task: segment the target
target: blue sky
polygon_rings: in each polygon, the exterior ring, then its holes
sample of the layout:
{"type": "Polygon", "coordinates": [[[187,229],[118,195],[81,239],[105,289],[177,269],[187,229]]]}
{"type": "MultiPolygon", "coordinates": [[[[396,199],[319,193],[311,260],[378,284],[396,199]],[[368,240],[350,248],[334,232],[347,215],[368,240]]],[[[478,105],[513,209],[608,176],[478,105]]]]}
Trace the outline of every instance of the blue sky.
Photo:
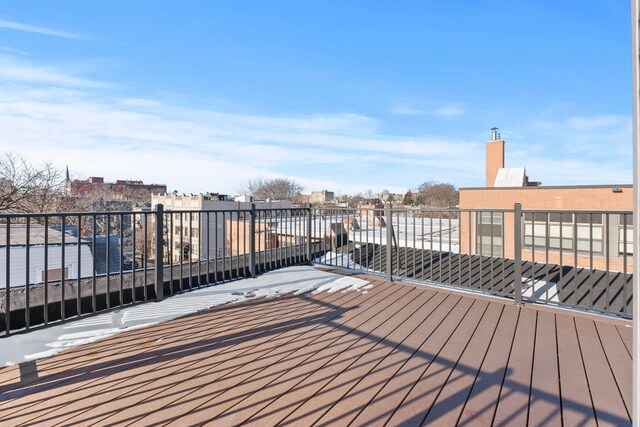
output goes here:
{"type": "Polygon", "coordinates": [[[268,1],[211,2],[207,1],[102,2],[5,0],[0,5],[0,150],[18,152],[37,162],[50,161],[62,168],[67,164],[75,177],[102,176],[109,180],[132,178],[166,183],[170,190],[191,193],[209,191],[235,194],[239,185],[256,176],[294,178],[308,191],[326,189],[342,193],[389,190],[400,193],[431,179],[463,187],[484,185],[484,145],[492,126],[498,126],[506,142],[506,166],[525,166],[530,177],[547,185],[631,183],[632,177],[629,2],[605,0],[557,1],[530,0],[514,1],[268,1]]]}

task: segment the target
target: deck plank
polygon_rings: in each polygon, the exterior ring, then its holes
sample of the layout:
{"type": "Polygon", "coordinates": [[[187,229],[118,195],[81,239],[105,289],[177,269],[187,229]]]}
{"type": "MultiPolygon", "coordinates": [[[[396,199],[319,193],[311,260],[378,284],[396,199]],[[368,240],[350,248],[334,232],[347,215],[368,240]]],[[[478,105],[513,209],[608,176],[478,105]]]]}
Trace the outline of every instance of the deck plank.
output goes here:
{"type": "MultiPolygon", "coordinates": [[[[185,390],[191,399],[195,399],[200,389],[208,383],[220,383],[225,376],[253,375],[251,363],[257,360],[260,365],[269,363],[268,358],[277,359],[288,345],[303,345],[298,336],[308,330],[322,327],[324,323],[342,315],[345,311],[319,307],[319,316],[307,319],[304,323],[293,325],[280,325],[262,336],[248,337],[244,343],[231,351],[217,352],[204,352],[196,353],[179,361],[180,363],[169,363],[162,367],[164,375],[151,375],[143,390],[127,390],[108,405],[111,411],[104,411],[91,420],[95,425],[124,423],[147,416],[160,413],[163,409],[185,395],[185,390]],[[132,408],[124,413],[119,408],[124,408],[132,408]],[[175,393],[177,387],[183,393],[175,393]],[[184,366],[186,362],[190,362],[188,366],[184,366]]],[[[359,293],[336,293],[332,305],[338,308],[343,304],[346,309],[355,307],[359,293]]],[[[371,293],[368,299],[374,299],[395,291],[392,287],[380,286],[376,291],[371,293]]],[[[91,416],[90,411],[82,417],[91,416]]]]}
{"type": "MultiPolygon", "coordinates": [[[[292,368],[309,366],[309,362],[305,360],[301,361],[296,357],[306,353],[314,354],[314,350],[324,350],[331,346],[339,339],[348,340],[350,329],[356,327],[361,323],[370,321],[383,311],[386,304],[392,304],[411,291],[407,288],[403,289],[396,287],[384,287],[383,291],[364,301],[358,308],[346,313],[344,317],[337,321],[335,325],[328,325],[311,336],[312,342],[302,346],[288,356],[288,360],[296,363],[292,368]]],[[[185,421],[185,417],[189,416],[196,418],[201,415],[198,410],[212,403],[219,403],[217,396],[227,391],[231,391],[230,383],[213,382],[214,379],[225,375],[223,369],[220,373],[216,372],[202,378],[193,378],[196,386],[188,395],[182,396],[168,395],[159,400],[162,406],[145,417],[140,419],[139,423],[146,424],[157,422],[170,422],[177,418],[181,421],[185,421]],[[176,414],[183,414],[180,418],[176,414]],[[196,412],[190,416],[192,411],[196,412]]],[[[291,371],[287,367],[276,364],[271,366],[278,371],[282,371],[288,375],[291,371]]],[[[268,366],[258,362],[260,366],[264,368],[268,366]]],[[[227,402],[223,397],[220,401],[227,402]]]]}
{"type": "Polygon", "coordinates": [[[455,305],[448,313],[444,313],[444,317],[436,320],[433,333],[402,367],[395,376],[391,378],[378,394],[356,418],[352,425],[359,426],[384,425],[400,405],[413,386],[419,379],[445,345],[451,336],[460,325],[461,321],[468,312],[473,302],[463,298],[450,298],[455,305]]]}
{"type": "Polygon", "coordinates": [[[562,426],[561,401],[558,362],[558,354],[556,338],[556,325],[555,314],[548,312],[539,312],[538,317],[536,335],[530,398],[529,403],[529,425],[562,426]]]}
{"type": "MultiPolygon", "coordinates": [[[[53,358],[45,358],[37,361],[39,379],[45,378],[49,381],[54,381],[58,378],[55,375],[60,373],[68,378],[68,372],[73,369],[78,369],[95,363],[96,357],[107,359],[110,355],[119,358],[126,354],[139,352],[140,346],[147,344],[149,335],[161,334],[166,327],[163,323],[140,329],[125,331],[107,340],[101,340],[67,350],[53,358]]],[[[230,328],[259,313],[277,312],[280,308],[291,307],[292,302],[284,298],[278,304],[265,306],[263,302],[252,305],[239,304],[235,306],[225,306],[219,308],[220,312],[212,323],[204,311],[197,319],[191,316],[176,319],[172,321],[172,334],[177,337],[183,334],[189,334],[201,327],[211,328],[219,324],[225,324],[230,328]]],[[[0,386],[20,382],[19,371],[15,369],[12,374],[5,375],[4,371],[0,371],[0,376],[3,382],[0,386]]],[[[93,318],[86,318],[79,322],[92,322],[93,318]]],[[[21,387],[28,386],[31,382],[21,382],[21,387]]]]}
{"type": "Polygon", "coordinates": [[[597,333],[594,321],[590,319],[575,318],[580,346],[593,399],[594,408],[599,425],[614,425],[619,426],[630,425],[630,416],[625,406],[624,401],[616,385],[614,376],[609,365],[597,333]]]}
{"type": "MultiPolygon", "coordinates": [[[[405,295],[399,300],[388,306],[377,315],[361,325],[352,333],[344,339],[338,340],[337,345],[333,345],[315,355],[299,381],[284,394],[270,404],[256,417],[251,421],[242,424],[248,425],[257,424],[276,424],[280,422],[293,412],[309,398],[314,395],[342,371],[350,368],[362,354],[371,351],[374,346],[403,322],[410,315],[402,309],[418,297],[420,291],[413,289],[411,293],[405,295]]],[[[290,372],[284,376],[290,378],[290,372]]]]}
{"type": "Polygon", "coordinates": [[[632,355],[633,351],[632,352],[633,330],[631,325],[616,325],[617,332],[618,332],[630,356],[632,355]]]}
{"type": "Polygon", "coordinates": [[[457,422],[460,426],[491,425],[495,414],[496,407],[501,391],[504,378],[506,374],[509,357],[520,312],[520,309],[512,305],[506,305],[502,316],[495,330],[495,336],[490,345],[486,356],[476,380],[471,389],[463,410],[457,422]]]}
{"type": "MultiPolygon", "coordinates": [[[[367,292],[322,293],[311,296],[290,296],[217,308],[138,330],[133,330],[19,367],[0,369],[0,425],[36,424],[115,425],[183,424],[238,425],[313,424],[322,426],[399,424],[439,426],[542,425],[630,425],[631,381],[631,323],[528,304],[519,308],[503,300],[362,276],[375,285],[367,292]]],[[[414,252],[409,250],[394,268],[409,269],[410,275],[424,274],[415,269],[414,252]]],[[[473,280],[491,283],[491,265],[483,259],[483,272],[476,271],[473,280]]],[[[453,280],[467,280],[464,270],[461,278],[453,271],[453,280]]],[[[451,259],[454,270],[460,259],[451,259]]],[[[494,265],[494,274],[502,268],[494,265]]]]}
{"type": "Polygon", "coordinates": [[[632,377],[625,368],[632,363],[632,359],[614,325],[602,322],[596,322],[595,325],[606,357],[613,373],[627,410],[630,414],[632,410],[632,392],[633,386],[632,377]]]}
{"type": "Polygon", "coordinates": [[[495,336],[496,329],[504,311],[504,305],[499,303],[491,303],[458,363],[455,373],[448,379],[436,401],[429,411],[422,425],[456,425],[469,396],[472,387],[476,380],[491,343],[495,336]]]}
{"type": "MultiPolygon", "coordinates": [[[[429,299],[426,299],[425,291],[421,290],[421,295],[393,316],[402,323],[396,326],[370,349],[363,354],[348,368],[340,372],[321,389],[300,406],[283,421],[281,425],[308,425],[315,424],[321,416],[334,406],[336,402],[341,400],[356,383],[360,379],[364,378],[396,348],[403,348],[402,343],[430,314],[434,304],[426,305],[432,295],[428,295],[429,299]]],[[[374,335],[369,335],[368,339],[374,339],[375,335],[386,332],[382,330],[374,335]]],[[[409,352],[414,349],[405,349],[409,352]]],[[[385,321],[391,322],[392,318],[385,321]]]]}
{"type": "Polygon", "coordinates": [[[369,374],[358,380],[352,389],[340,399],[335,401],[335,405],[318,420],[317,425],[332,426],[349,425],[358,414],[362,408],[366,407],[369,403],[390,378],[394,377],[403,364],[412,356],[428,337],[433,330],[433,319],[438,317],[438,308],[448,295],[439,291],[423,310],[428,312],[428,316],[412,331],[410,335],[374,368],[369,374]]]}
{"type": "Polygon", "coordinates": [[[504,381],[497,406],[494,422],[495,426],[527,425],[528,418],[529,400],[533,362],[537,316],[538,312],[532,309],[522,308],[516,331],[504,381]]]}
{"type": "Polygon", "coordinates": [[[593,426],[597,425],[591,396],[584,366],[582,359],[574,318],[565,314],[558,314],[556,318],[560,383],[562,403],[562,415],[565,425],[574,425],[593,426]]]}
{"type": "Polygon", "coordinates": [[[283,309],[268,316],[256,315],[253,321],[247,321],[235,327],[231,334],[228,325],[223,324],[212,329],[205,326],[192,330],[188,336],[174,336],[171,330],[162,332],[163,339],[155,338],[151,347],[138,347],[138,353],[131,357],[127,354],[111,363],[96,363],[93,369],[83,373],[79,378],[74,377],[56,385],[57,395],[35,401],[29,396],[13,401],[12,407],[0,406],[0,413],[9,415],[13,412],[20,412],[11,420],[18,425],[34,419],[50,421],[67,418],[74,414],[84,412],[95,404],[94,400],[109,401],[111,396],[119,391],[118,385],[127,381],[143,386],[147,375],[154,377],[159,375],[158,371],[168,360],[176,360],[183,364],[183,357],[212,348],[216,351],[228,351],[230,343],[240,345],[248,338],[257,335],[268,333],[270,326],[280,325],[284,322],[296,322],[320,306],[310,301],[291,299],[288,304],[293,304],[290,310],[283,309]],[[80,403],[70,408],[66,403],[77,399],[80,403]]]}
{"type": "Polygon", "coordinates": [[[444,386],[458,368],[463,375],[468,374],[469,368],[458,364],[459,360],[485,314],[489,303],[485,301],[474,301],[459,326],[452,334],[450,338],[414,385],[394,414],[389,418],[388,423],[392,425],[420,426],[444,386]]]}

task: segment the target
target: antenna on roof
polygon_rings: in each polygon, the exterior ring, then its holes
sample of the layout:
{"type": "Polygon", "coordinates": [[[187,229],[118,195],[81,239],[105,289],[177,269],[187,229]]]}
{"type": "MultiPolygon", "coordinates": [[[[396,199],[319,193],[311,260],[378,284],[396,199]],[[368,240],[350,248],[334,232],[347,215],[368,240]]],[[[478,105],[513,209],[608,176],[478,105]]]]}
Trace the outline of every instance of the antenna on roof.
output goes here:
{"type": "Polygon", "coordinates": [[[492,127],[491,130],[492,131],[491,136],[493,141],[494,141],[498,140],[500,136],[497,131],[499,129],[496,127],[492,127]]]}

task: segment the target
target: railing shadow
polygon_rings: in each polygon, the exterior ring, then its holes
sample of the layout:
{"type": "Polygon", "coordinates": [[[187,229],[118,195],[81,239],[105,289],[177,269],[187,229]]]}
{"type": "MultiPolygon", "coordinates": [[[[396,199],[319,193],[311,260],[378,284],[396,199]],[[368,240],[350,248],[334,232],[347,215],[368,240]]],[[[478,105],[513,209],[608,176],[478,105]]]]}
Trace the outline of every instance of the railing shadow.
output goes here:
{"type": "MultiPolygon", "coordinates": [[[[45,377],[35,379],[31,371],[30,384],[0,386],[0,402],[9,402],[17,397],[32,394],[36,397],[38,392],[71,386],[75,383],[85,383],[136,368],[147,366],[152,369],[163,364],[178,360],[184,357],[217,349],[223,351],[236,345],[260,338],[268,338],[296,328],[323,324],[355,337],[354,344],[364,340],[392,349],[376,362],[380,363],[393,350],[407,354],[406,360],[417,357],[426,367],[437,360],[438,371],[445,370],[451,371],[450,377],[457,378],[472,376],[474,380],[472,387],[474,393],[481,392],[498,385],[508,394],[514,393],[528,395],[533,399],[549,402],[554,405],[558,404],[559,396],[517,381],[510,378],[513,372],[507,368],[492,372],[484,372],[480,366],[462,364],[458,360],[448,359],[439,354],[426,351],[378,334],[374,330],[353,329],[337,321],[349,311],[358,308],[358,303],[343,307],[323,302],[313,298],[304,299],[318,305],[323,309],[319,312],[239,332],[230,331],[224,334],[185,345],[178,343],[168,348],[163,347],[107,362],[100,362],[68,370],[51,382],[45,377]]],[[[472,391],[465,389],[440,401],[436,400],[433,405],[406,421],[406,425],[422,423],[428,414],[445,414],[472,391]]],[[[585,419],[592,420],[594,415],[594,408],[563,398],[563,404],[580,414],[584,415],[585,419]]],[[[630,425],[629,419],[624,419],[613,413],[598,411],[598,420],[617,425],[630,425]]],[[[386,411],[375,420],[380,421],[393,414],[396,408],[390,408],[386,411]]],[[[403,404],[418,402],[432,390],[428,390],[403,404]]],[[[512,417],[524,408],[512,408],[512,417]]],[[[299,404],[304,403],[304,397],[300,397],[299,404]]],[[[363,355],[355,356],[354,363],[363,355]]],[[[255,302],[259,304],[267,304],[270,302],[255,302]]],[[[284,298],[305,298],[289,296],[284,298]]],[[[19,413],[24,414],[26,408],[19,413]]]]}

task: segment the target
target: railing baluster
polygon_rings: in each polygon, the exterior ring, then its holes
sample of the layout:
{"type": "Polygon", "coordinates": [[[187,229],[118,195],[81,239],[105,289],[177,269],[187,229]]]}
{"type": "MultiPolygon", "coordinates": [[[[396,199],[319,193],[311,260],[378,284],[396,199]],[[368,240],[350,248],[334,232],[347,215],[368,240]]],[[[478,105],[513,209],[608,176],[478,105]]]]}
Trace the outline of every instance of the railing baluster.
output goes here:
{"type": "Polygon", "coordinates": [[[514,205],[514,303],[519,306],[522,302],[522,227],[521,223],[522,219],[522,211],[520,202],[514,205]]]}
{"type": "Polygon", "coordinates": [[[65,320],[65,282],[66,276],[65,272],[66,270],[65,266],[66,262],[66,243],[65,238],[66,234],[65,229],[65,217],[63,214],[61,217],[61,285],[60,283],[61,296],[60,301],[61,305],[60,310],[61,316],[61,320],[65,320]]]}
{"type": "MultiPolygon", "coordinates": [[[[43,273],[44,287],[44,323],[46,326],[49,322],[49,309],[48,305],[49,301],[48,290],[48,277],[49,255],[49,235],[48,231],[49,227],[49,217],[45,215],[44,222],[44,269],[43,273]]],[[[7,264],[7,269],[9,269],[9,264],[7,264]]]]}
{"type": "Polygon", "coordinates": [[[10,336],[11,326],[11,293],[10,289],[11,273],[11,249],[10,251],[11,244],[10,237],[11,217],[7,216],[6,221],[5,239],[6,237],[5,246],[6,250],[5,255],[6,270],[5,271],[5,334],[10,336]]]}

